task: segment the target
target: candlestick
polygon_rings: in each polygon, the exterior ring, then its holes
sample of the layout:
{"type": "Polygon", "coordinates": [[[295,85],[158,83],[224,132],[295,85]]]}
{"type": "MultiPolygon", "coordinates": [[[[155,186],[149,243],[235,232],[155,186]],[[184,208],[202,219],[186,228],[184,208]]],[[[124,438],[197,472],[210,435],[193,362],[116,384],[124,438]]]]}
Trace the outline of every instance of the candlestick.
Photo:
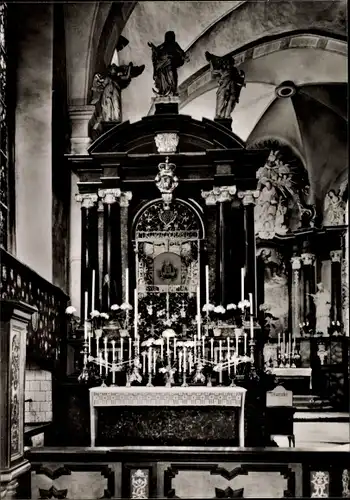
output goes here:
{"type": "Polygon", "coordinates": [[[241,301],[245,300],[244,299],[244,288],[245,282],[244,284],[245,278],[245,267],[241,268],[241,301]]]}
{"type": "Polygon", "coordinates": [[[129,366],[131,366],[132,352],[132,344],[131,337],[129,337],[129,366]]]}
{"type": "Polygon", "coordinates": [[[170,353],[170,339],[171,338],[167,337],[167,355],[168,361],[169,363],[170,353]]]}
{"type": "Polygon", "coordinates": [[[211,347],[210,345],[211,352],[210,350],[211,354],[211,360],[213,363],[214,359],[214,340],[212,337],[210,340],[211,347]]]}
{"type": "Polygon", "coordinates": [[[280,349],[281,345],[281,335],[282,334],[278,333],[278,349],[280,349]]]}
{"type": "Polygon", "coordinates": [[[135,339],[137,338],[138,334],[138,293],[136,287],[134,290],[134,333],[135,339]]]}
{"type": "Polygon", "coordinates": [[[92,273],[92,306],[92,310],[95,310],[95,271],[93,268],[92,273]]]}
{"type": "Polygon", "coordinates": [[[99,355],[99,373],[101,377],[102,375],[102,364],[103,366],[102,352],[100,352],[99,355]]]}
{"type": "Polygon", "coordinates": [[[285,355],[286,349],[286,340],[285,333],[283,333],[283,355],[285,355]]]}
{"type": "Polygon", "coordinates": [[[124,340],[121,336],[120,341],[120,359],[122,363],[123,361],[123,342],[124,340]]]}
{"type": "MultiPolygon", "coordinates": [[[[206,304],[208,308],[209,303],[209,267],[207,264],[205,267],[206,289],[206,304]]],[[[207,309],[206,313],[208,318],[209,313],[208,309],[207,309]]]]}

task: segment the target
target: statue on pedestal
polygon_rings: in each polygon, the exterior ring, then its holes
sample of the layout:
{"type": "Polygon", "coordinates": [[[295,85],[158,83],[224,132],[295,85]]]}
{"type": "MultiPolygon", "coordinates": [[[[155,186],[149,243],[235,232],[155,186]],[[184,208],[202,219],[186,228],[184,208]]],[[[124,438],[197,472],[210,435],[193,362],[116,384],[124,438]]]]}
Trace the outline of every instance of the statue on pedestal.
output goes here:
{"type": "Polygon", "coordinates": [[[328,330],[330,323],[331,296],[330,292],[324,288],[323,283],[317,283],[317,292],[314,294],[310,294],[313,300],[316,307],[316,333],[320,332],[324,335],[328,335],[328,330]]]}
{"type": "Polygon", "coordinates": [[[155,87],[153,90],[158,96],[166,97],[167,96],[178,96],[178,77],[177,70],[189,59],[176,41],[174,31],[167,31],[165,35],[164,41],[161,45],[157,46],[148,41],[148,45],[152,50],[153,76],[155,87]]]}
{"type": "Polygon", "coordinates": [[[206,51],[205,56],[210,65],[211,72],[213,77],[218,79],[218,83],[219,83],[216,95],[216,109],[215,118],[220,119],[229,119],[236,105],[239,101],[240,94],[243,87],[246,86],[245,81],[245,73],[241,70],[237,69],[231,56],[218,57],[206,51]]]}
{"type": "Polygon", "coordinates": [[[336,193],[333,189],[327,193],[325,201],[324,212],[324,218],[323,223],[327,226],[336,226],[345,224],[345,214],[346,208],[340,192],[336,193]]]}

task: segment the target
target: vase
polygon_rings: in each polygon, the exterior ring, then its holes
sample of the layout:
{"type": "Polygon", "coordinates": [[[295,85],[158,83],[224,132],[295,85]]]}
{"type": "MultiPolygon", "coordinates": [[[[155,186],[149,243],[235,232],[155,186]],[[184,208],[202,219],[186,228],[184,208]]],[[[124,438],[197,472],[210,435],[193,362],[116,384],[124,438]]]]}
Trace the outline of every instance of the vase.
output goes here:
{"type": "Polygon", "coordinates": [[[102,337],[103,331],[103,330],[99,328],[100,329],[95,329],[95,331],[94,331],[96,339],[100,339],[102,337]]]}
{"type": "Polygon", "coordinates": [[[213,327],[213,332],[214,336],[221,336],[221,329],[217,327],[215,327],[214,329],[213,327]]]}
{"type": "Polygon", "coordinates": [[[129,335],[129,331],[126,329],[121,329],[119,330],[120,336],[121,337],[128,337],[129,335]]]}

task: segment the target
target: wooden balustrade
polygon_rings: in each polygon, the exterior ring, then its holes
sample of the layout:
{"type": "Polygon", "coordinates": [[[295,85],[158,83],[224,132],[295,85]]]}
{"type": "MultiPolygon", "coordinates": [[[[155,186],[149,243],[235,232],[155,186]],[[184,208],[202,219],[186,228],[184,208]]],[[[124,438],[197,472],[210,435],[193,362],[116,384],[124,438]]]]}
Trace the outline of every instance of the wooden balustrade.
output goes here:
{"type": "Polygon", "coordinates": [[[294,498],[307,497],[349,497],[349,479],[350,457],[348,452],[324,450],[307,451],[298,449],[260,448],[164,447],[86,448],[82,447],[54,448],[31,448],[26,454],[26,458],[31,462],[31,471],[23,479],[18,492],[21,498],[67,498],[73,499],[114,498],[199,498],[266,497],[275,498],[290,497],[294,498]]]}
{"type": "Polygon", "coordinates": [[[67,328],[65,310],[69,298],[62,290],[50,283],[3,249],[1,247],[0,252],[1,269],[0,292],[1,299],[17,300],[33,306],[37,308],[37,312],[33,314],[29,326],[27,340],[27,359],[36,362],[40,365],[52,370],[58,368],[60,360],[64,360],[65,341],[67,328]]]}

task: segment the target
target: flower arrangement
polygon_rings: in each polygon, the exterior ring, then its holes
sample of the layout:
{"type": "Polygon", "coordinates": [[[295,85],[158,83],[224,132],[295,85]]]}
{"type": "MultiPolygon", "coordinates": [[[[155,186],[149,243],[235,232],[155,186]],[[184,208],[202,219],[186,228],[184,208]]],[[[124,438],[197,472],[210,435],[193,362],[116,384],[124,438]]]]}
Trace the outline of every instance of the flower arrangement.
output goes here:
{"type": "Polygon", "coordinates": [[[120,305],[116,304],[111,305],[111,317],[112,321],[116,322],[118,325],[122,330],[126,330],[131,326],[130,317],[130,313],[133,309],[133,308],[130,303],[125,302],[120,305]]]}
{"type": "Polygon", "coordinates": [[[65,313],[67,316],[69,328],[69,334],[73,336],[74,338],[76,328],[79,326],[80,322],[80,318],[76,315],[74,314],[77,312],[75,307],[73,306],[68,306],[65,311],[65,313]]]}
{"type": "Polygon", "coordinates": [[[226,308],[222,305],[204,304],[202,311],[204,319],[204,323],[211,329],[219,328],[223,326],[231,325],[241,328],[246,317],[251,303],[247,300],[242,300],[237,305],[233,303],[227,304],[226,308]]]}

